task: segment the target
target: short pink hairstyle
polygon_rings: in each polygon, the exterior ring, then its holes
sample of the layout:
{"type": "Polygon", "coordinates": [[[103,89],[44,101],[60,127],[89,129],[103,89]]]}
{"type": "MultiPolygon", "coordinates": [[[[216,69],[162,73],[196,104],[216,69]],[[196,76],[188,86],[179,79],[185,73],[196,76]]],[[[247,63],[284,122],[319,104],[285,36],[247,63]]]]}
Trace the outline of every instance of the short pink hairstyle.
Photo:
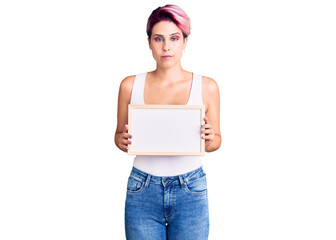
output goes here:
{"type": "Polygon", "coordinates": [[[186,13],[179,7],[176,5],[168,4],[163,7],[159,7],[153,11],[148,19],[147,26],[147,34],[149,38],[150,38],[152,34],[152,30],[155,24],[161,21],[170,21],[176,24],[182,31],[184,38],[188,37],[190,33],[190,20],[186,13]]]}

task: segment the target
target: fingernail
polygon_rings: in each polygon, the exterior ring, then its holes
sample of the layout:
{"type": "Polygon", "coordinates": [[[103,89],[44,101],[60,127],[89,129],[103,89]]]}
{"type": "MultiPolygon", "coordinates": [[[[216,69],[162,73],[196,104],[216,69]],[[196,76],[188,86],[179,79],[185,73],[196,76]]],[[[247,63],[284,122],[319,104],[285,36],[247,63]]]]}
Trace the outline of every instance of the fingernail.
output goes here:
{"type": "Polygon", "coordinates": [[[129,144],[131,144],[131,141],[129,141],[129,144]]]}
{"type": "Polygon", "coordinates": [[[201,130],[202,133],[205,133],[203,132],[205,131],[201,130]]]}
{"type": "Polygon", "coordinates": [[[132,137],[130,134],[129,138],[133,138],[132,137]]]}
{"type": "Polygon", "coordinates": [[[201,127],[204,127],[204,125],[201,125],[201,127]]]}

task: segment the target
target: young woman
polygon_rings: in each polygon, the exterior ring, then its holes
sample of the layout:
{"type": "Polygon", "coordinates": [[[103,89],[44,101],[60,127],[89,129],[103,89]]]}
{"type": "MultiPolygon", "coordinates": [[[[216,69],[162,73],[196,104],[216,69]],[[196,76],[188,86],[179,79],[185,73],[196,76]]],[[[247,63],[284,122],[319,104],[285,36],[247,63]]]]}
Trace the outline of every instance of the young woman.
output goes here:
{"type": "MultiPolygon", "coordinates": [[[[208,203],[206,178],[202,166],[200,156],[136,156],[128,182],[125,209],[125,221],[126,239],[131,240],[159,240],[163,239],[176,240],[208,240],[209,224],[208,203]]],[[[205,139],[205,149],[207,153],[217,150],[221,145],[220,122],[220,99],[218,86],[214,80],[183,69],[181,65],[181,58],[187,43],[190,32],[190,20],[184,11],[175,5],[166,5],[153,11],[148,20],[147,31],[149,47],[156,62],[156,67],[154,71],[127,77],[120,84],[118,103],[118,121],[115,136],[115,143],[122,151],[127,152],[128,146],[132,141],[132,137],[128,132],[127,122],[128,118],[128,104],[162,104],[205,105],[205,124],[200,126],[201,137],[205,139]]]]}

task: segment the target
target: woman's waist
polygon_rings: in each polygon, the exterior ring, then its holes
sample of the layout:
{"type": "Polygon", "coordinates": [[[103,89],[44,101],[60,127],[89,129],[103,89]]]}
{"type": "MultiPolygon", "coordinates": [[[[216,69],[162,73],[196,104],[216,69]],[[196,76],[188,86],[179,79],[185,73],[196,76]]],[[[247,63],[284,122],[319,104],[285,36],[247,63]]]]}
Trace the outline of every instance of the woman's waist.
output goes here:
{"type": "Polygon", "coordinates": [[[138,169],[149,174],[157,176],[175,176],[187,173],[196,169],[202,166],[201,161],[201,156],[157,156],[139,155],[134,158],[133,166],[138,169]]]}

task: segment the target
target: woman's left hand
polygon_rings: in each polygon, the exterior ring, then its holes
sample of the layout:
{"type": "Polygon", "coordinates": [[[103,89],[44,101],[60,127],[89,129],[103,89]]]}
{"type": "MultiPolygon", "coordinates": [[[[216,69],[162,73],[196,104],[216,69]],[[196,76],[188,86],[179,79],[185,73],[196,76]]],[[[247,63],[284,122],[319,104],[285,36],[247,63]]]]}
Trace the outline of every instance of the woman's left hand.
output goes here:
{"type": "Polygon", "coordinates": [[[211,143],[214,139],[215,135],[212,127],[211,124],[208,123],[208,121],[207,117],[204,118],[205,124],[203,125],[201,125],[201,138],[204,139],[205,139],[205,145],[207,146],[211,144],[211,143]]]}

